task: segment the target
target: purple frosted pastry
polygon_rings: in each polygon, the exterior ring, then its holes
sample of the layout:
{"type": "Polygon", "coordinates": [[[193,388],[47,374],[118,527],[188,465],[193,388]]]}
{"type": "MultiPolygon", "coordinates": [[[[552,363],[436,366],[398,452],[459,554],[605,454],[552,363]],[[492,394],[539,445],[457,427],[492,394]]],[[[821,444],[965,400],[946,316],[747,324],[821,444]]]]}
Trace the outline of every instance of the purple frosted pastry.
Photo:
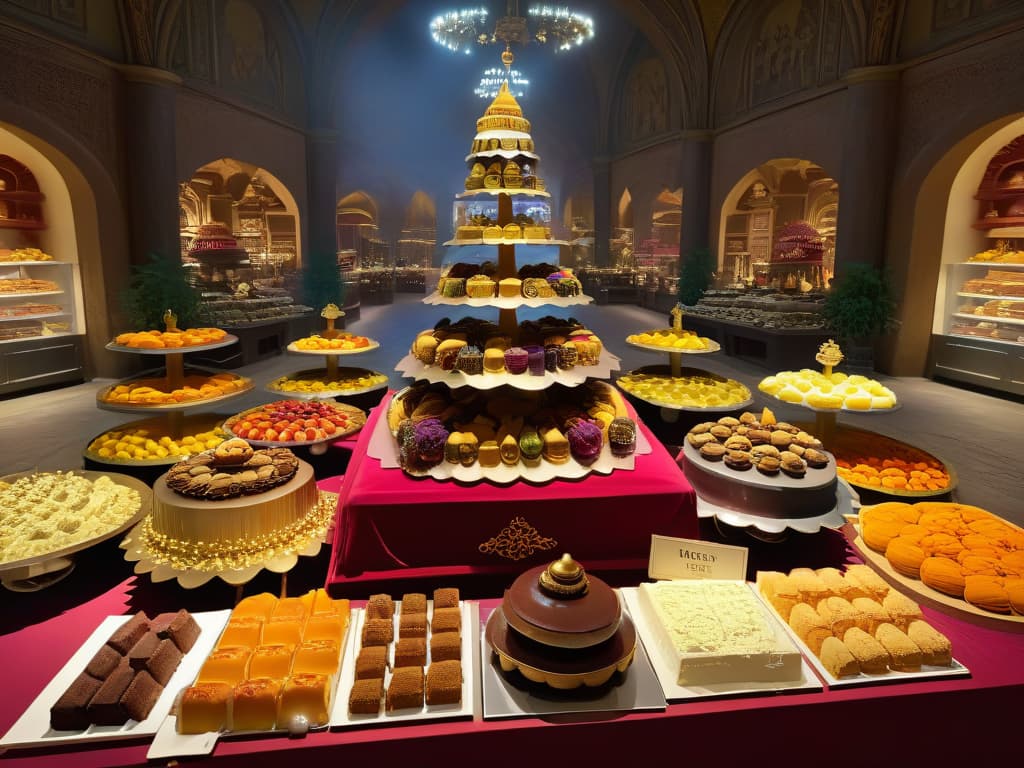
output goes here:
{"type": "Polygon", "coordinates": [[[414,428],[416,451],[419,462],[428,467],[436,465],[443,461],[445,446],[449,433],[440,420],[436,418],[427,418],[416,424],[414,428]]]}
{"type": "Polygon", "coordinates": [[[535,345],[526,347],[528,355],[528,366],[529,374],[533,376],[543,376],[545,372],[545,353],[543,347],[535,345]]]}
{"type": "Polygon", "coordinates": [[[478,375],[483,373],[483,355],[478,347],[471,345],[467,345],[459,350],[456,362],[456,369],[468,375],[478,375]]]}
{"type": "Polygon", "coordinates": [[[545,367],[546,371],[555,372],[558,370],[559,346],[551,345],[545,347],[545,367]]]}
{"type": "Polygon", "coordinates": [[[636,449],[636,424],[632,419],[625,417],[616,417],[608,426],[608,436],[609,446],[613,456],[622,457],[632,455],[636,449]]]}
{"type": "Polygon", "coordinates": [[[511,374],[523,374],[527,369],[529,356],[527,350],[521,347],[516,346],[505,351],[504,356],[506,370],[511,374]]]}
{"type": "Polygon", "coordinates": [[[601,429],[591,421],[580,419],[573,419],[565,434],[568,441],[572,457],[579,463],[585,466],[593,464],[600,455],[603,441],[601,429]]]}

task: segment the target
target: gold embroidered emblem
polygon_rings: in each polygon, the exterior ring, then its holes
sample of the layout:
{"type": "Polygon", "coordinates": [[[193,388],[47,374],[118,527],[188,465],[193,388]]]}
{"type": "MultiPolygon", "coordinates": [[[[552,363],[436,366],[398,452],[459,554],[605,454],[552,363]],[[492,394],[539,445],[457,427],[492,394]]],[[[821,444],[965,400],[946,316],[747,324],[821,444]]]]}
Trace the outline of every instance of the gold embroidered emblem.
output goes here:
{"type": "Polygon", "coordinates": [[[523,559],[532,555],[536,552],[555,548],[558,544],[554,538],[541,536],[539,532],[522,517],[516,517],[496,536],[479,545],[479,552],[487,554],[495,554],[504,558],[516,561],[523,559]]]}

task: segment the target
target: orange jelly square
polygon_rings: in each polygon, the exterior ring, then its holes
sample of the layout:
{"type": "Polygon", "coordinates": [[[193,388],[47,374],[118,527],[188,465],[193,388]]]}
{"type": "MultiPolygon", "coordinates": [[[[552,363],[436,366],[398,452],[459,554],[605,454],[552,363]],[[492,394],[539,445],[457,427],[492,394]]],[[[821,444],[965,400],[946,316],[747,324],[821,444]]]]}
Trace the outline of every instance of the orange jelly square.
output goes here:
{"type": "Polygon", "coordinates": [[[290,644],[274,644],[272,645],[261,645],[254,649],[250,660],[249,673],[250,678],[271,678],[282,680],[287,677],[290,672],[294,653],[294,646],[290,644]]]}
{"type": "Polygon", "coordinates": [[[277,702],[281,687],[280,680],[265,678],[251,678],[237,684],[233,690],[232,713],[232,731],[263,731],[274,730],[277,713],[277,702]]]}
{"type": "Polygon", "coordinates": [[[296,645],[301,642],[304,625],[304,620],[286,616],[284,617],[273,617],[264,624],[262,641],[264,645],[279,644],[289,644],[296,645]]]}
{"type": "Polygon", "coordinates": [[[266,619],[271,616],[278,601],[277,597],[270,593],[265,592],[244,598],[236,605],[231,614],[231,618],[244,617],[254,617],[266,619]]]}
{"type": "Polygon", "coordinates": [[[197,677],[197,682],[221,682],[233,686],[248,676],[248,664],[252,650],[247,647],[230,646],[216,649],[211,652],[202,666],[197,677]]]}
{"type": "Polygon", "coordinates": [[[328,639],[333,640],[341,645],[348,622],[348,616],[343,616],[336,614],[321,614],[311,616],[308,620],[303,635],[304,640],[315,640],[328,639]]]}
{"type": "Polygon", "coordinates": [[[293,675],[286,680],[279,699],[277,722],[279,728],[289,728],[294,719],[303,718],[312,727],[327,724],[329,717],[329,702],[330,692],[328,676],[321,674],[302,673],[293,675]]]}
{"type": "Polygon", "coordinates": [[[278,601],[271,618],[287,617],[295,619],[304,619],[308,614],[308,606],[302,597],[296,597],[292,598],[283,598],[278,601]]]}
{"type": "Polygon", "coordinates": [[[321,674],[331,676],[337,672],[340,655],[340,644],[332,639],[321,639],[317,640],[307,640],[297,647],[292,665],[292,674],[310,673],[321,674]]]}
{"type": "Polygon", "coordinates": [[[218,641],[217,648],[234,646],[239,647],[254,648],[260,644],[264,619],[257,617],[232,617],[228,621],[218,641]]]}
{"type": "Polygon", "coordinates": [[[222,682],[199,682],[183,691],[178,707],[176,724],[178,732],[184,734],[194,734],[221,731],[227,727],[228,702],[231,698],[232,686],[222,682]]]}

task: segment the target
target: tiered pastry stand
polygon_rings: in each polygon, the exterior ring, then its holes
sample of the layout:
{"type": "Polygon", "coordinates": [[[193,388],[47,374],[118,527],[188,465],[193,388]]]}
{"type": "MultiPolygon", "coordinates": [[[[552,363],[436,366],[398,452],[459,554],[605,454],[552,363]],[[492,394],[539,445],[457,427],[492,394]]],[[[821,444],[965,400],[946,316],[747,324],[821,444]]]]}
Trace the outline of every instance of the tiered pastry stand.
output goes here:
{"type": "MultiPolygon", "coordinates": [[[[505,385],[522,390],[543,390],[557,383],[577,388],[591,378],[609,378],[612,372],[619,369],[619,359],[603,348],[597,366],[576,366],[571,370],[546,371],[544,376],[516,375],[504,373],[468,375],[458,371],[446,371],[437,366],[426,366],[412,354],[405,356],[395,367],[405,377],[453,387],[468,386],[476,389],[491,390],[505,385]]],[[[517,310],[521,306],[537,307],[542,306],[565,307],[589,303],[593,298],[581,294],[570,297],[524,297],[450,298],[434,293],[424,299],[424,303],[432,305],[486,307],[498,308],[498,331],[514,339],[518,334],[517,310]]],[[[488,146],[469,155],[466,160],[469,165],[478,162],[488,165],[499,159],[537,162],[540,157],[531,151],[524,151],[521,145],[522,140],[532,140],[529,134],[512,130],[489,130],[476,134],[473,145],[479,148],[485,138],[488,146]],[[503,142],[511,148],[502,148],[503,142]]],[[[454,247],[471,246],[483,243],[495,246],[498,252],[496,281],[517,276],[516,248],[528,249],[562,244],[562,241],[517,239],[501,237],[482,240],[449,240],[445,245],[454,247]]],[[[497,225],[504,232],[507,225],[514,224],[514,201],[521,198],[550,198],[550,194],[542,189],[501,187],[467,190],[456,195],[456,199],[493,198],[497,203],[497,225]]],[[[511,55],[507,50],[502,60],[510,67],[511,55]]]]}
{"type": "MultiPolygon", "coordinates": [[[[360,378],[364,376],[384,376],[378,372],[366,368],[344,367],[339,365],[339,357],[362,354],[379,348],[379,342],[371,340],[368,346],[349,350],[310,350],[299,348],[293,340],[286,348],[290,354],[319,356],[325,359],[325,367],[301,370],[288,375],[288,378],[334,381],[345,378],[360,378]]],[[[388,386],[386,376],[382,382],[367,387],[342,389],[324,389],[314,392],[288,391],[268,385],[264,389],[282,398],[314,400],[318,399],[353,398],[384,389],[388,386]]],[[[326,328],[319,335],[328,340],[338,338],[343,332],[335,328],[335,321],[346,314],[335,305],[330,303],[321,311],[321,315],[326,321],[326,328]]]]}
{"type": "MultiPolygon", "coordinates": [[[[221,417],[192,415],[186,418],[186,413],[243,395],[253,389],[252,380],[245,380],[244,384],[228,393],[214,397],[173,403],[147,404],[109,401],[104,398],[118,383],[97,392],[97,407],[104,410],[136,414],[146,414],[148,418],[122,425],[121,429],[133,429],[153,425],[176,441],[187,434],[189,429],[210,430],[221,421],[221,417]]],[[[228,335],[216,343],[177,348],[145,349],[124,346],[111,342],[105,348],[111,351],[163,357],[164,367],[144,372],[140,377],[151,377],[163,371],[162,384],[163,391],[169,392],[182,387],[185,379],[184,353],[215,349],[235,343],[238,337],[228,335]]],[[[153,467],[166,467],[180,460],[180,455],[150,460],[111,460],[88,451],[82,453],[87,462],[117,467],[127,472],[140,471],[147,476],[153,472],[153,467]]],[[[168,330],[176,330],[176,317],[169,311],[164,315],[168,330]]],[[[213,369],[194,368],[205,373],[218,373],[213,369]]]]}
{"type": "MultiPolygon", "coordinates": [[[[669,366],[645,366],[630,372],[634,374],[647,374],[666,375],[676,379],[685,376],[703,376],[725,381],[725,378],[701,369],[681,367],[683,355],[699,355],[720,352],[721,346],[713,340],[708,340],[707,348],[699,349],[688,349],[664,347],[628,341],[629,345],[647,351],[669,354],[669,366]]],[[[662,422],[673,424],[680,420],[680,413],[687,412],[715,414],[735,411],[749,406],[752,402],[752,397],[739,402],[714,406],[682,406],[632,393],[627,393],[632,397],[659,408],[662,422]]],[[[682,332],[682,308],[678,303],[671,311],[673,325],[670,330],[682,332]]]]}

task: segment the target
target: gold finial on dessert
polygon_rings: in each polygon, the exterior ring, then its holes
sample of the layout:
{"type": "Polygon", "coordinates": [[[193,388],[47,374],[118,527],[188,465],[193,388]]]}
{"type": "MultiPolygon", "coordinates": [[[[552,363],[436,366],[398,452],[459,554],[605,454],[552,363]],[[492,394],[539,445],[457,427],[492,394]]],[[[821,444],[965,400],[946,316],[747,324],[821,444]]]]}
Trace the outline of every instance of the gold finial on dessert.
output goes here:
{"type": "Polygon", "coordinates": [[[586,594],[589,587],[589,581],[582,566],[572,558],[569,553],[565,553],[560,559],[553,562],[540,574],[539,581],[542,590],[564,597],[578,597],[586,594]]]}
{"type": "Polygon", "coordinates": [[[672,328],[675,330],[682,330],[682,318],[684,313],[681,304],[677,303],[670,312],[672,319],[672,328]]]}
{"type": "Polygon", "coordinates": [[[321,316],[327,320],[327,326],[325,332],[322,334],[325,339],[334,339],[341,333],[335,329],[335,320],[345,316],[345,312],[341,310],[334,303],[330,303],[325,306],[321,312],[321,316]]]}
{"type": "Polygon", "coordinates": [[[832,372],[832,368],[843,360],[844,356],[839,346],[835,343],[833,339],[830,339],[821,345],[817,354],[814,359],[825,367],[823,371],[825,376],[830,376],[832,372]]]}
{"type": "Polygon", "coordinates": [[[501,56],[501,60],[507,71],[511,69],[512,64],[514,61],[514,55],[512,52],[509,44],[506,44],[506,49],[502,52],[501,56]]]}
{"type": "Polygon", "coordinates": [[[177,316],[173,313],[171,309],[167,309],[162,317],[166,327],[166,332],[174,332],[178,330],[176,324],[177,320],[177,316]]]}

